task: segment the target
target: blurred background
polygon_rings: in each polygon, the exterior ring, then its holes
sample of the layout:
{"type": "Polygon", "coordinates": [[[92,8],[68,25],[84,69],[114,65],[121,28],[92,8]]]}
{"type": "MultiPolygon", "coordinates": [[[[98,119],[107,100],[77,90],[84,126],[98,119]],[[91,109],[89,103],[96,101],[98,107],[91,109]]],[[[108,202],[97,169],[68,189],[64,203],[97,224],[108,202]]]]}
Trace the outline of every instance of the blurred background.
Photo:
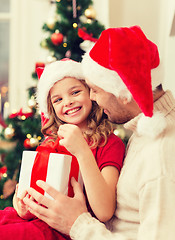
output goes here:
{"type": "MultiPolygon", "coordinates": [[[[157,44],[164,67],[164,79],[163,86],[165,90],[170,89],[175,97],[175,0],[131,0],[42,0],[0,0],[0,138],[0,209],[10,205],[15,186],[18,179],[22,153],[24,149],[35,150],[39,143],[43,137],[40,132],[41,122],[40,113],[36,110],[35,93],[35,89],[38,79],[36,73],[36,68],[65,57],[80,61],[82,55],[95,41],[99,36],[103,29],[111,27],[122,27],[136,25],[140,25],[148,38],[157,44]]],[[[122,127],[118,126],[115,133],[127,144],[128,135],[122,127]]]]}

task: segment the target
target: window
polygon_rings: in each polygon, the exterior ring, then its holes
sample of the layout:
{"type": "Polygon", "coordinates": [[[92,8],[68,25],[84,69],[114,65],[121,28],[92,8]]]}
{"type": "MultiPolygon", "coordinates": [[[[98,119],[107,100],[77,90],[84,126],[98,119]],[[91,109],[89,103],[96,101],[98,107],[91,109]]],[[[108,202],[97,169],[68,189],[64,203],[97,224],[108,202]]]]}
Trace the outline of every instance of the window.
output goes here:
{"type": "Polygon", "coordinates": [[[9,69],[9,37],[10,19],[10,15],[9,11],[10,7],[10,3],[9,0],[1,0],[0,11],[0,112],[3,116],[4,112],[4,105],[8,100],[8,87],[9,69]]]}

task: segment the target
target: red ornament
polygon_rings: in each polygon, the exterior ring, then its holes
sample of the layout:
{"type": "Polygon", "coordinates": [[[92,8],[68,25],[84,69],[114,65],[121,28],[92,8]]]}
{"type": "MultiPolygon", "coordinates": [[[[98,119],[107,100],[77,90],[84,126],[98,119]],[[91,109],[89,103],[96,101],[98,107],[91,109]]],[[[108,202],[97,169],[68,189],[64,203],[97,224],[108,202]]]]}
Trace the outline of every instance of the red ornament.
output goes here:
{"type": "Polygon", "coordinates": [[[4,166],[0,168],[0,181],[3,176],[3,174],[7,172],[7,168],[8,167],[4,166]]]}
{"type": "Polygon", "coordinates": [[[30,149],[31,147],[30,142],[30,138],[29,140],[28,138],[24,140],[24,144],[23,144],[26,149],[30,149]]]}
{"type": "Polygon", "coordinates": [[[57,46],[61,44],[63,41],[63,34],[55,32],[55,34],[54,32],[51,36],[51,40],[53,44],[57,46]]]}

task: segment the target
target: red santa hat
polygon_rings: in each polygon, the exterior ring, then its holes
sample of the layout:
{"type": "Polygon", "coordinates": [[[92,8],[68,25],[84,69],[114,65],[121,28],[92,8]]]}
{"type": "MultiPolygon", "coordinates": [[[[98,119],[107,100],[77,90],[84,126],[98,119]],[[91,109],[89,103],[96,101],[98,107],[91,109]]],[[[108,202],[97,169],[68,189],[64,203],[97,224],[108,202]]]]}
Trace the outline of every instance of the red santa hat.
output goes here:
{"type": "Polygon", "coordinates": [[[66,77],[73,77],[79,79],[84,79],[84,76],[82,72],[81,64],[78,62],[68,59],[61,59],[63,60],[53,62],[53,63],[48,64],[45,68],[39,68],[36,70],[38,75],[40,79],[38,83],[36,96],[40,111],[43,113],[46,118],[50,118],[49,117],[47,106],[47,98],[50,90],[57,81],[61,80],[66,77]]]}
{"type": "Polygon", "coordinates": [[[162,77],[162,72],[158,70],[158,67],[160,62],[158,49],[156,45],[147,38],[139,26],[134,26],[129,28],[126,27],[122,28],[111,28],[104,30],[92,49],[84,55],[82,62],[83,73],[87,79],[104,90],[113,94],[117,97],[123,97],[129,100],[133,97],[137,103],[144,115],[148,117],[153,117],[153,97],[152,90],[161,83],[162,77]]]}

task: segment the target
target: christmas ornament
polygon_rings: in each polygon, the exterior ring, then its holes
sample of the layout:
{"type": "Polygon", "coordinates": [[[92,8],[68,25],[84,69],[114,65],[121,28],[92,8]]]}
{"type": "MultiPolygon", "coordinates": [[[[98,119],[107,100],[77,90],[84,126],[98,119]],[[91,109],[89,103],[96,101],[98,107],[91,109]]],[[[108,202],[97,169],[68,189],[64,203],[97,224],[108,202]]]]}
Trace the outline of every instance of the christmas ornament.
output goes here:
{"type": "Polygon", "coordinates": [[[56,23],[55,18],[51,18],[49,19],[48,19],[47,23],[46,23],[49,29],[53,30],[55,25],[55,21],[56,23]]]}
{"type": "Polygon", "coordinates": [[[1,181],[2,177],[7,176],[4,174],[7,174],[7,168],[8,167],[4,166],[0,168],[0,179],[1,181]]]}
{"type": "Polygon", "coordinates": [[[76,0],[72,0],[72,4],[73,12],[73,18],[76,18],[77,16],[77,11],[76,4],[76,0]]]}
{"type": "Polygon", "coordinates": [[[32,137],[31,134],[27,134],[27,136],[26,134],[27,138],[31,139],[30,138],[32,137]]]}
{"type": "Polygon", "coordinates": [[[26,120],[26,116],[22,115],[24,116],[21,116],[21,120],[24,120],[22,121],[26,120]]]}
{"type": "Polygon", "coordinates": [[[5,200],[7,198],[14,193],[16,187],[17,181],[15,180],[9,179],[4,183],[3,190],[3,196],[5,200]]]}
{"type": "Polygon", "coordinates": [[[72,10],[72,7],[71,6],[67,6],[67,10],[70,11],[72,10]]]}
{"type": "Polygon", "coordinates": [[[63,43],[63,47],[66,48],[67,47],[67,43],[63,43]]]}
{"type": "Polygon", "coordinates": [[[125,130],[121,127],[116,127],[118,128],[114,130],[114,134],[116,135],[123,140],[124,139],[126,135],[125,130]]]}
{"type": "Polygon", "coordinates": [[[66,58],[70,58],[71,56],[71,51],[69,49],[67,52],[66,50],[65,56],[66,58]]]}
{"type": "Polygon", "coordinates": [[[73,23],[73,28],[77,28],[78,26],[78,24],[77,23],[73,23]]]}
{"type": "Polygon", "coordinates": [[[56,61],[57,59],[53,56],[48,56],[47,59],[47,63],[51,63],[56,61]]]}
{"type": "Polygon", "coordinates": [[[53,28],[54,30],[56,19],[56,4],[55,3],[57,2],[53,1],[55,2],[51,2],[51,6],[48,14],[48,19],[46,24],[48,27],[48,28],[52,30],[53,28]]]}
{"type": "Polygon", "coordinates": [[[37,137],[34,137],[30,138],[30,144],[31,148],[37,147],[39,145],[39,141],[37,137]]]}
{"type": "Polygon", "coordinates": [[[28,104],[29,108],[34,109],[32,108],[36,107],[36,102],[34,96],[33,96],[28,100],[28,104]]]}
{"type": "Polygon", "coordinates": [[[40,44],[42,48],[48,49],[47,40],[45,39],[43,39],[40,44]]]}
{"type": "Polygon", "coordinates": [[[96,12],[92,6],[89,7],[89,8],[85,10],[85,16],[90,19],[95,19],[96,15],[96,12]]]}
{"type": "Polygon", "coordinates": [[[87,19],[86,23],[91,24],[92,24],[92,19],[87,19]]]}
{"type": "Polygon", "coordinates": [[[30,143],[30,139],[28,138],[26,139],[25,139],[23,144],[26,149],[30,149],[31,148],[30,143]]]}
{"type": "Polygon", "coordinates": [[[5,138],[9,140],[9,139],[13,139],[11,138],[13,137],[15,133],[15,129],[13,128],[11,124],[6,128],[5,127],[4,134],[5,138]]]}
{"type": "Polygon", "coordinates": [[[87,19],[85,15],[81,15],[79,18],[82,23],[86,23],[87,21],[87,19]]]}
{"type": "Polygon", "coordinates": [[[61,44],[63,41],[63,34],[60,33],[56,31],[56,32],[51,35],[51,40],[53,44],[57,46],[61,44]]]}
{"type": "Polygon", "coordinates": [[[40,141],[42,138],[43,137],[39,136],[36,138],[40,141]]]}

